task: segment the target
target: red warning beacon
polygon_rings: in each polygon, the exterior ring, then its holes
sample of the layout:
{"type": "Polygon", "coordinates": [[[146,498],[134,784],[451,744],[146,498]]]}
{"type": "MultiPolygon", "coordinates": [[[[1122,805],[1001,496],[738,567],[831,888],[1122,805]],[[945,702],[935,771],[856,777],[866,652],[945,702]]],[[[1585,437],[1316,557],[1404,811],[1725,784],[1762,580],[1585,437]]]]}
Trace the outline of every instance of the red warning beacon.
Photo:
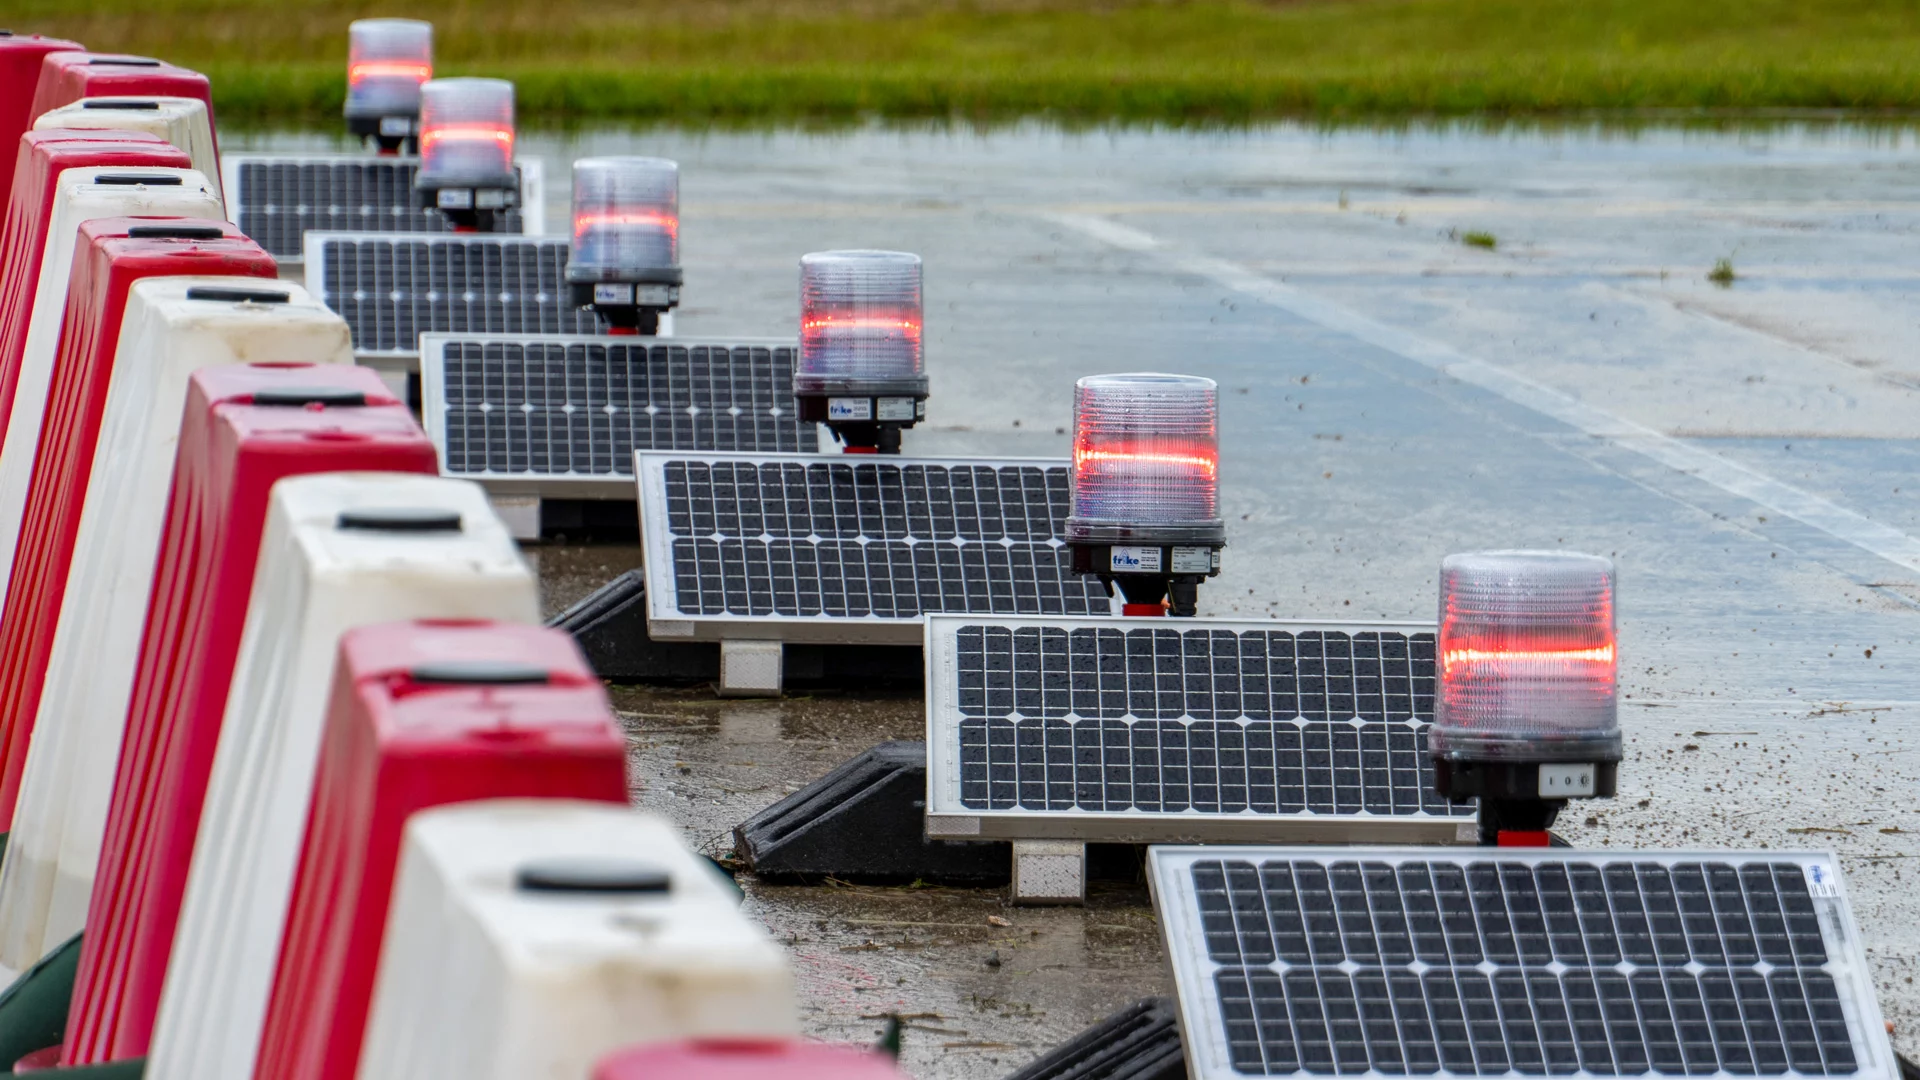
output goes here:
{"type": "Polygon", "coordinates": [[[924,419],[929,386],[923,363],[922,260],[915,254],[891,251],[853,250],[810,253],[801,259],[801,351],[795,377],[795,393],[800,421],[825,423],[849,453],[900,453],[901,431],[924,419]]]}
{"type": "Polygon", "coordinates": [[[374,143],[382,153],[397,154],[413,149],[421,111],[422,85],[432,78],[432,24],[410,19],[379,18],[353,21],[349,27],[348,88],[344,111],[348,132],[374,143]]]}
{"type": "Polygon", "coordinates": [[[1217,387],[1211,379],[1183,375],[1135,373],[1084,377],[1076,383],[1071,508],[1064,532],[1076,572],[1096,575],[1122,593],[1128,615],[1195,614],[1199,582],[1218,573],[1226,529],[1218,507],[1218,454],[1217,387]]]}
{"type": "Polygon", "coordinates": [[[518,203],[518,182],[514,167],[514,84],[499,79],[457,78],[432,80],[422,84],[418,141],[422,160],[413,184],[422,205],[442,211],[458,231],[496,232],[500,218],[518,203]]]}
{"type": "Polygon", "coordinates": [[[679,263],[679,167],[672,160],[644,157],[608,157],[577,160],[573,170],[573,234],[566,275],[575,305],[593,308],[614,334],[656,334],[660,314],[678,305],[683,275],[679,263]]]}
{"type": "Polygon", "coordinates": [[[1616,707],[1615,567],[1608,558],[1565,552],[1497,551],[1447,556],[1440,577],[1438,657],[1440,689],[1428,738],[1438,793],[1456,802],[1479,798],[1481,842],[1528,845],[1546,843],[1546,831],[1568,799],[1614,795],[1623,742],[1616,707]]]}

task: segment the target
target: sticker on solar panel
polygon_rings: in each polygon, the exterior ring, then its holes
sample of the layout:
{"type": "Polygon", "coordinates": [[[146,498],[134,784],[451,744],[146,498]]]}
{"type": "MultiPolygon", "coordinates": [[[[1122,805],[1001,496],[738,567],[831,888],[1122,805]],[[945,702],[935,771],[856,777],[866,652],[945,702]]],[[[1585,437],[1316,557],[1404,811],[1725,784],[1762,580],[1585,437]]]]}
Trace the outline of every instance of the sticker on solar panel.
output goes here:
{"type": "Polygon", "coordinates": [[[928,624],[929,829],[943,834],[1115,839],[1290,838],[1454,841],[1475,812],[1471,804],[1452,805],[1434,793],[1425,740],[1435,697],[1435,636],[1423,625],[1268,623],[1200,619],[1081,622],[935,617],[928,624]]]}
{"type": "Polygon", "coordinates": [[[1073,573],[1060,537],[1068,504],[1066,464],[1045,460],[697,456],[641,453],[637,464],[650,622],[654,636],[765,636],[822,641],[919,642],[921,616],[934,612],[1107,615],[1112,604],[1097,580],[1073,573]]]}
{"type": "MultiPolygon", "coordinates": [[[[285,264],[304,258],[304,234],[309,231],[343,231],[385,233],[445,233],[452,227],[438,210],[417,205],[413,182],[420,161],[416,158],[327,155],[227,155],[221,163],[230,219],[248,236],[285,264]]],[[[544,191],[541,162],[530,160],[516,164],[521,190],[520,207],[508,212],[502,227],[508,233],[540,234],[544,191]]]]}
{"type": "Polygon", "coordinates": [[[594,313],[573,306],[564,277],[570,247],[566,239],[494,234],[403,235],[309,232],[306,236],[306,285],[349,324],[357,356],[416,356],[421,333],[599,334],[603,329],[594,313]]]}
{"type": "Polygon", "coordinates": [[[1814,879],[1834,880],[1831,856],[1780,852],[1675,853],[1492,849],[1453,853],[1399,849],[1157,848],[1150,855],[1150,874],[1175,973],[1191,1075],[1200,1080],[1231,1076],[1853,1076],[1883,1080],[1896,1072],[1856,928],[1839,889],[1817,889],[1814,879]]]}
{"type": "Polygon", "coordinates": [[[443,474],[561,492],[600,482],[618,483],[611,493],[631,498],[635,450],[812,452],[818,449],[817,425],[799,422],[792,392],[796,343],[779,339],[719,341],[639,338],[427,335],[423,339],[422,371],[425,426],[442,454],[443,474]]]}

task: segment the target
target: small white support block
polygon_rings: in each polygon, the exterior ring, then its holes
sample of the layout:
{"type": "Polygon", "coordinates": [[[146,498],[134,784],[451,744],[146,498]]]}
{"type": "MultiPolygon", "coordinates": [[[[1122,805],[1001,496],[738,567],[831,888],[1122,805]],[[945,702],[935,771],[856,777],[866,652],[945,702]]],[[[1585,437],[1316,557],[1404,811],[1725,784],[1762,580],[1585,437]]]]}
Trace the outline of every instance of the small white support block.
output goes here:
{"type": "Polygon", "coordinates": [[[959,838],[978,838],[981,832],[981,820],[977,817],[950,816],[934,817],[930,816],[926,820],[926,835],[932,839],[959,838]]]}
{"type": "Polygon", "coordinates": [[[783,674],[783,644],[777,641],[723,640],[720,644],[720,672],[719,695],[723,697],[754,697],[779,696],[782,690],[783,674]]]}
{"type": "Polygon", "coordinates": [[[1017,904],[1083,904],[1085,900],[1086,860],[1084,843],[1075,841],[1014,840],[1012,844],[1012,899],[1017,904]]]}
{"type": "Polygon", "coordinates": [[[536,542],[541,539],[541,499],[537,496],[515,495],[499,495],[490,493],[489,498],[496,513],[507,527],[512,538],[521,542],[536,542]]]}

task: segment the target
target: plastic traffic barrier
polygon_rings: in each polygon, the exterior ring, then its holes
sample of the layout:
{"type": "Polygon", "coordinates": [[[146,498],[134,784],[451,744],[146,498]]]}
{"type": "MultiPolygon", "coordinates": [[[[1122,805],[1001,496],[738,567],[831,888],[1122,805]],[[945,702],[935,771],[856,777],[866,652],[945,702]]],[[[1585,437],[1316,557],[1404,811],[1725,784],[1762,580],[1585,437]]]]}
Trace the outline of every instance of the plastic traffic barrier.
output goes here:
{"type": "Polygon", "coordinates": [[[145,134],[71,130],[32,131],[21,138],[7,216],[0,237],[0,432],[10,411],[21,357],[42,270],[58,180],[69,168],[127,166],[190,168],[186,153],[145,134]]]}
{"type": "Polygon", "coordinates": [[[326,472],[374,471],[434,474],[439,466],[431,444],[407,410],[369,369],[337,365],[260,364],[206,368],[193,374],[181,426],[170,499],[87,924],[91,928],[75,988],[64,1062],[73,1066],[138,1057],[147,1052],[253,583],[271,487],[284,477],[326,472]]]}
{"type": "MultiPolygon", "coordinates": [[[[350,336],[343,321],[296,286],[223,276],[149,278],[134,284],[118,353],[111,359],[83,356],[58,368],[8,605],[0,617],[0,654],[13,660],[0,684],[0,704],[35,718],[26,746],[7,857],[0,867],[0,964],[16,969],[79,928],[88,909],[147,607],[188,378],[198,368],[271,355],[293,362],[350,364],[350,336]]],[[[234,263],[256,268],[272,261],[247,240],[206,243],[226,247],[234,263]]],[[[8,774],[23,756],[9,747],[8,774]]]]}
{"type": "Polygon", "coordinates": [[[207,104],[193,97],[151,96],[91,97],[47,111],[32,122],[35,130],[58,129],[76,130],[93,129],[144,132],[188,152],[193,168],[200,170],[219,192],[222,181],[207,104]]]}
{"type": "Polygon", "coordinates": [[[540,626],[438,621],[366,626],[343,635],[301,859],[255,1073],[256,1080],[352,1080],[358,1062],[405,821],[416,811],[451,803],[510,797],[593,799],[626,806],[626,743],[599,681],[568,634],[540,626]]]}
{"type": "MultiPolygon", "coordinates": [[[[30,35],[8,34],[0,37],[0,153],[17,144],[21,134],[31,128],[33,119],[30,110],[44,58],[48,53],[81,50],[84,46],[61,39],[30,35]]],[[[0,211],[4,211],[6,195],[0,193],[0,211]]],[[[10,191],[10,182],[3,190],[10,191]]]]}
{"type": "Polygon", "coordinates": [[[676,1038],[789,1038],[798,1033],[792,979],[784,954],[759,925],[739,911],[732,883],[709,862],[686,848],[675,826],[649,815],[584,802],[505,800],[444,807],[419,813],[409,821],[358,1077],[362,1080],[578,1080],[607,1052],[642,1041],[676,1038]]]}
{"type": "MultiPolygon", "coordinates": [[[[97,218],[153,216],[219,220],[218,203],[201,174],[191,169],[85,168],[67,170],[57,183],[40,275],[18,363],[11,374],[12,398],[0,444],[0,600],[4,597],[10,577],[55,359],[63,326],[65,308],[81,223],[97,218]]],[[[0,791],[0,815],[11,812],[12,791],[0,791]]],[[[0,830],[7,826],[6,817],[0,816],[0,830]]]]}
{"type": "Polygon", "coordinates": [[[617,1051],[601,1059],[592,1072],[591,1080],[767,1080],[776,1076],[782,1080],[903,1080],[904,1076],[890,1056],[870,1048],[795,1040],[693,1040],[648,1044],[617,1051]]]}
{"type": "Polygon", "coordinates": [[[242,647],[218,745],[148,1059],[152,1079],[249,1080],[253,1070],[310,799],[328,686],[341,633],[357,626],[417,618],[480,618],[532,624],[539,618],[536,583],[509,534],[476,484],[435,477],[360,473],[291,477],[274,486],[242,647]]]}
{"type": "Polygon", "coordinates": [[[53,109],[91,97],[177,96],[197,99],[205,104],[210,125],[215,124],[209,81],[205,75],[151,58],[121,54],[80,51],[50,53],[44,58],[34,94],[29,120],[34,119],[53,109]]]}
{"type": "MultiPolygon", "coordinates": [[[[220,221],[175,218],[140,221],[105,215],[89,218],[59,241],[69,248],[67,303],[40,307],[66,313],[57,335],[37,335],[28,347],[15,413],[0,454],[0,583],[0,730],[0,829],[11,829],[47,661],[60,612],[110,373],[115,365],[133,284],[148,276],[190,274],[262,278],[273,276],[275,263],[257,246],[220,221]],[[49,337],[58,341],[58,349],[40,347],[49,337]]],[[[61,186],[72,197],[58,208],[84,214],[88,207],[135,198],[129,192],[172,189],[111,185],[95,190],[85,170],[71,170],[61,186]]],[[[157,340],[134,338],[142,357],[154,356],[191,338],[184,328],[156,329],[157,340]]],[[[38,956],[24,954],[0,931],[0,965],[14,971],[38,956]]],[[[190,170],[160,170],[196,177],[190,170]]],[[[204,211],[204,199],[187,204],[204,211]]]]}

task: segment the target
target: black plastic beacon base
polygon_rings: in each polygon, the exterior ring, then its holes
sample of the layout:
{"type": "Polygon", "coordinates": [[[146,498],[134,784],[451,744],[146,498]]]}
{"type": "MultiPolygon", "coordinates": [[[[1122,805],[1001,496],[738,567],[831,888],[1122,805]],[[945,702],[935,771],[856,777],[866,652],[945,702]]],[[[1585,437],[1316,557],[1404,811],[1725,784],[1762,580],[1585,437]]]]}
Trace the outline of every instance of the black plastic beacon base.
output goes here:
{"type": "MultiPolygon", "coordinates": [[[[1470,798],[1533,800],[1557,797],[1541,790],[1541,761],[1524,763],[1456,761],[1435,757],[1433,761],[1435,790],[1441,796],[1457,802],[1470,798]]],[[[1617,793],[1618,762],[1593,763],[1593,797],[1611,797],[1617,793]]]]}
{"type": "Polygon", "coordinates": [[[1167,998],[1146,998],[1127,1006],[1093,1025],[1027,1066],[1009,1075],[1005,1080],[1183,1080],[1187,1075],[1183,1045],[1173,1004],[1167,998]]]}
{"type": "MultiPolygon", "coordinates": [[[[664,642],[651,639],[646,626],[644,572],[636,569],[622,574],[548,622],[550,626],[571,633],[598,675],[609,682],[694,685],[719,679],[719,645],[709,642],[664,642]]],[[[787,644],[783,657],[783,683],[791,689],[913,689],[921,684],[924,674],[921,649],[916,646],[872,646],[787,644]]]]}

